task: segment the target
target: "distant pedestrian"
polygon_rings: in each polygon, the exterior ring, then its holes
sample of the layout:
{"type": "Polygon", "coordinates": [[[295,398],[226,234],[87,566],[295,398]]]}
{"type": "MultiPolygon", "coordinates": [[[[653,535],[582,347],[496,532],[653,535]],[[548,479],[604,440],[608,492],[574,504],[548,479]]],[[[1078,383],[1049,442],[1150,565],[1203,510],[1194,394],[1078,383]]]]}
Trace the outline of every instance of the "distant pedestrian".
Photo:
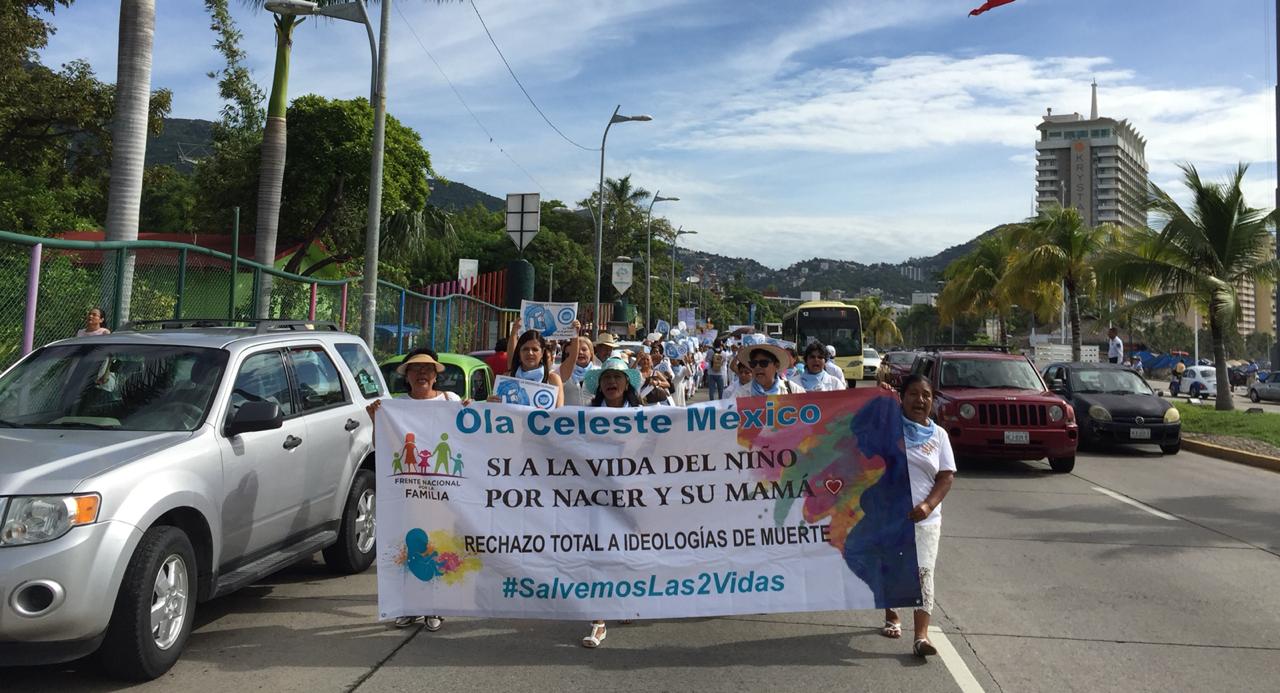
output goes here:
{"type": "Polygon", "coordinates": [[[92,336],[98,336],[110,334],[111,332],[108,328],[104,327],[105,319],[105,315],[102,309],[98,307],[92,307],[87,313],[85,319],[85,327],[78,330],[75,334],[76,337],[92,336]]]}
{"type": "Polygon", "coordinates": [[[847,389],[847,380],[842,369],[836,362],[837,351],[834,345],[826,344],[826,350],[827,358],[825,368],[826,371],[837,378],[840,383],[840,389],[847,389]]]}
{"type": "Polygon", "coordinates": [[[494,353],[486,357],[484,361],[490,368],[492,373],[497,374],[503,374],[507,372],[508,368],[508,354],[507,352],[508,340],[505,336],[497,340],[494,347],[494,353]]]}
{"type": "Polygon", "coordinates": [[[1108,329],[1108,358],[1110,363],[1119,364],[1123,356],[1124,350],[1122,340],[1119,338],[1117,329],[1113,326],[1108,329]]]}
{"type": "MultiPolygon", "coordinates": [[[[928,637],[931,612],[935,602],[934,585],[934,571],[941,533],[941,505],[952,485],[956,469],[955,459],[947,431],[930,419],[933,401],[933,384],[921,373],[905,376],[900,392],[902,420],[913,506],[908,517],[915,522],[915,540],[921,592],[921,605],[914,610],[914,634],[913,653],[920,657],[938,654],[928,637]]],[[[886,609],[882,636],[895,639],[901,637],[902,631],[900,619],[894,609],[886,609]]]]}

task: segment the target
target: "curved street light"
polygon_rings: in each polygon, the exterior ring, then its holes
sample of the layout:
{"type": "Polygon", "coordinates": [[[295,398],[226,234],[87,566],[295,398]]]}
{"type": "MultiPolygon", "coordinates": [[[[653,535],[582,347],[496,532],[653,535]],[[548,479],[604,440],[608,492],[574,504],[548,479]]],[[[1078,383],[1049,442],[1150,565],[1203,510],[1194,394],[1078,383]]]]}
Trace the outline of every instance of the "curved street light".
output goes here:
{"type": "Polygon", "coordinates": [[[603,191],[606,140],[609,130],[613,124],[632,121],[641,122],[651,121],[652,117],[648,115],[637,115],[633,116],[619,115],[620,105],[618,105],[605,129],[600,150],[601,156],[598,190],[598,206],[596,222],[595,255],[595,298],[593,319],[595,326],[593,336],[598,337],[601,331],[600,310],[601,306],[602,260],[602,247],[603,217],[606,206],[603,191]]]}
{"type": "Polygon", "coordinates": [[[675,274],[676,253],[679,237],[683,235],[694,235],[699,232],[693,230],[685,231],[681,226],[672,235],[672,253],[671,268],[670,291],[670,324],[674,325],[677,324],[677,313],[674,300],[675,274]]]}
{"type": "MultiPolygon", "coordinates": [[[[679,201],[679,197],[661,197],[660,190],[655,192],[648,208],[646,224],[646,265],[651,259],[651,221],[653,205],[658,202],[671,201],[679,201]]],[[[646,280],[646,308],[645,313],[646,331],[652,329],[653,323],[651,313],[651,285],[648,277],[646,280]]]]}

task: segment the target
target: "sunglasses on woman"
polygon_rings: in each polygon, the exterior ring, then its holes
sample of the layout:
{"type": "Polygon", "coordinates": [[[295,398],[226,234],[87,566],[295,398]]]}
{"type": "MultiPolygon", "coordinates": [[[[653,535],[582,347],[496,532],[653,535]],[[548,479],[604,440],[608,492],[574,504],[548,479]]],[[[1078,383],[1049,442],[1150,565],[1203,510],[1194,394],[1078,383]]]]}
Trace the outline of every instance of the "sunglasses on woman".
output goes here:
{"type": "Polygon", "coordinates": [[[751,367],[756,368],[764,368],[774,364],[773,360],[765,359],[756,359],[754,360],[750,360],[747,362],[751,367]]]}

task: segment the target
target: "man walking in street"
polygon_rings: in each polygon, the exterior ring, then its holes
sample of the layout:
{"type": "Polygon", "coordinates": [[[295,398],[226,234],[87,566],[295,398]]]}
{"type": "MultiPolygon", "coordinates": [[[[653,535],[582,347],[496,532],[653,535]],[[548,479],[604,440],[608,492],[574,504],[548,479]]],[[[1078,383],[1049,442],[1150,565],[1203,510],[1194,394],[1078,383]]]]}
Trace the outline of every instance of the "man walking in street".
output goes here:
{"type": "Polygon", "coordinates": [[[1108,358],[1110,363],[1118,364],[1123,356],[1123,341],[1119,338],[1117,328],[1113,326],[1108,329],[1108,358]]]}

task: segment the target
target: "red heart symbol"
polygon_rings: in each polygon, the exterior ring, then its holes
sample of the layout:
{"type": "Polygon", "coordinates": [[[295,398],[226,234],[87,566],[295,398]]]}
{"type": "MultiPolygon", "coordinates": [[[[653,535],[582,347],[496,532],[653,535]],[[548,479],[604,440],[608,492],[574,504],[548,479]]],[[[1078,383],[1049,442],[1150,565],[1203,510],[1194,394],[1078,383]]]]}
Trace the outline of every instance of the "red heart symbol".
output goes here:
{"type": "Polygon", "coordinates": [[[829,479],[824,482],[824,484],[827,490],[833,495],[835,495],[839,493],[843,486],[843,481],[839,479],[829,479]]]}

